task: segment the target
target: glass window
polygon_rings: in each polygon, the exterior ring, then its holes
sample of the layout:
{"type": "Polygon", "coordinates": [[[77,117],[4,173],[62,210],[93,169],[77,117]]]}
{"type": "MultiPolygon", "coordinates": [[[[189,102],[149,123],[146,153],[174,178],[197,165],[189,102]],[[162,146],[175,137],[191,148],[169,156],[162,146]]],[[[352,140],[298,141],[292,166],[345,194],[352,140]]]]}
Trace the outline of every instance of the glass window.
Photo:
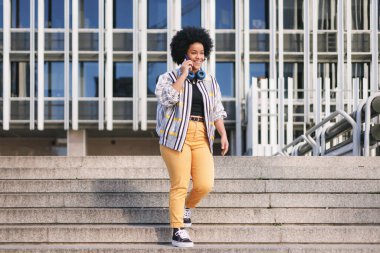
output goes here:
{"type": "Polygon", "coordinates": [[[45,27],[48,28],[64,28],[64,1],[62,0],[45,0],[45,27]]]}
{"type": "Polygon", "coordinates": [[[250,29],[269,29],[269,1],[267,0],[250,0],[250,29]]]}
{"type": "MultiPolygon", "coordinates": [[[[0,1],[0,9],[1,17],[3,17],[3,1],[0,1]]],[[[3,18],[0,18],[0,28],[4,27],[3,26],[3,18]]]]}
{"type": "Polygon", "coordinates": [[[29,97],[30,95],[30,70],[29,63],[27,62],[11,62],[11,97],[29,97]]]}
{"type": "Polygon", "coordinates": [[[132,62],[116,62],[114,63],[113,78],[113,96],[116,97],[133,97],[133,66],[132,62]]]}
{"type": "Polygon", "coordinates": [[[98,28],[98,1],[90,0],[79,0],[79,28],[98,28]]]}
{"type": "Polygon", "coordinates": [[[132,0],[114,0],[113,4],[114,14],[114,21],[113,19],[114,28],[121,28],[128,29],[133,28],[133,15],[132,10],[133,12],[133,7],[132,0]]]}
{"type": "MultiPolygon", "coordinates": [[[[28,0],[12,0],[11,5],[11,27],[14,28],[29,28],[30,26],[30,1],[28,0]]],[[[2,17],[4,15],[1,15],[1,19],[2,17]]]]}
{"type": "Polygon", "coordinates": [[[181,6],[182,18],[182,27],[192,26],[199,27],[201,26],[201,1],[199,0],[182,0],[181,6]]]}
{"type": "Polygon", "coordinates": [[[216,29],[234,29],[235,27],[235,1],[233,0],[219,0],[217,1],[216,2],[216,20],[215,25],[216,29]]]}
{"type": "Polygon", "coordinates": [[[157,81],[159,76],[167,71],[167,63],[165,62],[148,62],[147,71],[148,71],[148,75],[147,79],[148,83],[147,93],[148,97],[155,97],[155,89],[157,81]]]}
{"type": "MultiPolygon", "coordinates": [[[[254,77],[259,78],[269,78],[269,63],[250,63],[250,78],[254,77]]],[[[250,81],[250,86],[251,84],[251,79],[250,81]]]]}
{"type": "Polygon", "coordinates": [[[151,29],[163,29],[167,27],[167,1],[165,0],[148,0],[148,28],[151,29]]]}
{"type": "Polygon", "coordinates": [[[284,11],[283,14],[284,19],[283,24],[284,29],[303,29],[303,10],[302,8],[303,4],[303,0],[285,0],[283,4],[284,11]]]}
{"type": "Polygon", "coordinates": [[[45,92],[44,90],[45,97],[64,97],[64,62],[45,62],[44,66],[45,92]]]}
{"type": "Polygon", "coordinates": [[[235,78],[234,76],[235,72],[235,64],[232,62],[217,62],[216,65],[216,78],[220,87],[222,95],[222,97],[234,97],[235,95],[235,84],[234,86],[235,78]]]}
{"type": "Polygon", "coordinates": [[[79,92],[78,90],[79,97],[98,97],[98,62],[80,62],[79,65],[79,92]]]}
{"type": "Polygon", "coordinates": [[[327,0],[329,1],[324,0],[320,0],[319,2],[318,17],[319,15],[318,22],[318,29],[322,30],[326,30],[337,29],[337,1],[335,0],[327,0]]]}
{"type": "Polygon", "coordinates": [[[351,20],[353,30],[369,30],[370,22],[370,1],[368,0],[363,0],[359,1],[351,1],[351,6],[352,22],[351,20]]]}

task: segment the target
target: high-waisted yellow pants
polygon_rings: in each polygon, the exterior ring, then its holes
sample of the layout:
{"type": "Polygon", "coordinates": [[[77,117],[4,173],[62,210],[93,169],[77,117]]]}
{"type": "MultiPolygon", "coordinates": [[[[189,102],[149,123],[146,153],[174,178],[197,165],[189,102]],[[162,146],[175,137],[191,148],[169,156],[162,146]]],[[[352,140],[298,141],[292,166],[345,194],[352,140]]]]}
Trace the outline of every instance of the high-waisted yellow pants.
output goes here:
{"type": "Polygon", "coordinates": [[[184,207],[190,208],[194,208],[200,201],[204,197],[212,190],[214,183],[214,166],[213,157],[210,151],[204,122],[190,121],[184,146],[182,152],[179,152],[160,145],[160,152],[166,164],[169,173],[171,185],[169,199],[170,225],[173,228],[179,228],[184,226],[183,223],[184,207]],[[191,175],[193,186],[191,191],[187,197],[187,191],[191,175]]]}

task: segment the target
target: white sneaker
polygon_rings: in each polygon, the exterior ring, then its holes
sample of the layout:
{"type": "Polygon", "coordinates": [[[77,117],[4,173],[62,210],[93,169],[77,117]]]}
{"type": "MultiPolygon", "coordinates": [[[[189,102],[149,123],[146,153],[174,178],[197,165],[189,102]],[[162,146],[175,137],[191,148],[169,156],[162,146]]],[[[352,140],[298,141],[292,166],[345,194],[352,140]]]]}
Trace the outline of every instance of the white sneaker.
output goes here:
{"type": "Polygon", "coordinates": [[[174,228],[173,231],[172,241],[172,245],[176,247],[186,248],[193,247],[194,245],[189,236],[187,231],[181,228],[174,228]]]}

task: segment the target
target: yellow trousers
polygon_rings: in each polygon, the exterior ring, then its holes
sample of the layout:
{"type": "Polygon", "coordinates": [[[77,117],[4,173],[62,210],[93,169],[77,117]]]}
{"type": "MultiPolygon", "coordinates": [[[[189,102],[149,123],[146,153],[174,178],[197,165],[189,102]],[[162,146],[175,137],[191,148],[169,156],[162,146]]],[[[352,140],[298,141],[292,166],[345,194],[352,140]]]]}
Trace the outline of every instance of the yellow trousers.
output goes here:
{"type": "Polygon", "coordinates": [[[182,153],[160,145],[160,152],[166,164],[169,173],[171,186],[170,190],[169,199],[170,225],[173,228],[179,228],[184,226],[183,223],[184,207],[190,208],[194,208],[200,201],[204,197],[212,190],[214,183],[214,166],[213,157],[210,151],[204,122],[190,121],[182,153]],[[191,191],[187,197],[187,191],[191,175],[193,186],[191,191]]]}

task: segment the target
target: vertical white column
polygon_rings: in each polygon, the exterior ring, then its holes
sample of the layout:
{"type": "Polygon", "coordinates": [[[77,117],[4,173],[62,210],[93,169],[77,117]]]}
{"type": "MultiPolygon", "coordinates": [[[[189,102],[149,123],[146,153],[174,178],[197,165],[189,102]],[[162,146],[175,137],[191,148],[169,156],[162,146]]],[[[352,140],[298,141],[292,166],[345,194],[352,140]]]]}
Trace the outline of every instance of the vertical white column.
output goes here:
{"type": "MultiPolygon", "coordinates": [[[[235,138],[236,147],[235,151],[235,155],[240,156],[242,155],[242,113],[241,109],[242,87],[243,89],[242,80],[242,64],[241,55],[242,51],[241,46],[242,35],[241,30],[242,24],[240,15],[235,15],[235,52],[236,50],[235,57],[235,94],[236,98],[235,102],[236,120],[235,126],[236,132],[235,138]]],[[[235,10],[238,10],[238,13],[241,13],[241,8],[240,1],[238,0],[235,3],[235,10]]],[[[214,21],[216,15],[214,15],[214,21]]],[[[214,7],[215,9],[215,4],[214,7]]]]}
{"type": "Polygon", "coordinates": [[[78,0],[73,0],[72,3],[72,130],[78,130],[78,94],[79,68],[79,43],[78,30],[79,10],[78,12],[79,5],[78,0]]]}
{"type": "MultiPolygon", "coordinates": [[[[146,121],[145,119],[147,115],[147,109],[146,111],[147,103],[147,11],[148,13],[147,1],[143,0],[140,6],[141,7],[139,21],[140,19],[140,39],[139,43],[140,49],[140,67],[139,86],[138,84],[139,90],[139,113],[141,122],[146,121]]],[[[133,124],[133,130],[138,130],[138,124],[133,124]]],[[[146,126],[142,124],[141,127],[146,129],[146,126]]]]}
{"type": "Polygon", "coordinates": [[[139,33],[138,25],[139,9],[139,1],[137,0],[133,0],[133,128],[134,130],[138,129],[138,123],[139,101],[139,79],[140,81],[139,72],[139,33]]]}
{"type": "Polygon", "coordinates": [[[173,59],[172,61],[170,46],[171,40],[174,34],[175,18],[174,6],[174,2],[172,2],[176,0],[168,0],[167,3],[167,69],[170,70],[173,68],[173,59]]]}
{"type": "Polygon", "coordinates": [[[351,84],[352,80],[352,56],[351,58],[352,52],[352,38],[351,33],[352,29],[351,18],[352,20],[351,11],[351,0],[345,0],[346,8],[346,19],[345,17],[346,23],[346,55],[347,59],[346,64],[346,82],[347,84],[351,84]]]}
{"type": "Polygon", "coordinates": [[[139,1],[137,0],[133,0],[133,128],[134,130],[138,129],[138,123],[139,101],[139,79],[140,81],[139,72],[139,57],[138,59],[139,51],[139,31],[138,27],[139,1]]]}
{"type": "Polygon", "coordinates": [[[244,6],[243,10],[244,16],[244,23],[243,27],[244,31],[244,41],[243,45],[244,49],[244,91],[246,95],[249,90],[249,86],[251,82],[250,71],[250,58],[249,49],[250,41],[249,34],[250,30],[249,23],[249,0],[244,0],[244,6]]]}
{"type": "Polygon", "coordinates": [[[284,58],[283,41],[284,37],[283,30],[283,15],[284,9],[283,4],[283,0],[279,0],[278,3],[279,4],[278,9],[279,39],[278,38],[279,44],[279,72],[278,85],[279,111],[278,115],[279,119],[278,131],[279,135],[279,141],[278,139],[279,148],[282,149],[284,145],[284,132],[285,128],[284,121],[285,116],[284,113],[284,95],[285,97],[284,90],[284,58]]]}
{"type": "Polygon", "coordinates": [[[258,82],[257,78],[252,78],[252,85],[251,89],[252,93],[251,95],[252,107],[252,145],[253,155],[256,156],[258,155],[258,149],[259,145],[258,136],[259,129],[258,118],[258,82]]]}
{"type": "Polygon", "coordinates": [[[271,0],[270,3],[270,79],[272,79],[277,80],[276,61],[276,0],[271,0]]]}
{"type": "Polygon", "coordinates": [[[273,79],[269,79],[269,100],[270,120],[270,144],[272,148],[276,146],[278,144],[277,137],[277,108],[276,110],[277,104],[277,99],[276,95],[277,91],[276,86],[276,81],[273,79]]]}
{"type": "Polygon", "coordinates": [[[260,83],[261,99],[260,98],[261,106],[261,143],[264,147],[268,145],[268,79],[261,79],[260,83]]]}
{"type": "Polygon", "coordinates": [[[287,144],[291,143],[293,140],[293,80],[292,78],[288,78],[288,113],[287,132],[287,144]]]}
{"type": "Polygon", "coordinates": [[[103,131],[104,127],[104,0],[99,0],[98,17],[99,23],[98,21],[99,27],[99,36],[98,34],[99,41],[98,56],[99,54],[98,61],[98,73],[99,71],[98,87],[98,129],[103,131]]]}
{"type": "Polygon", "coordinates": [[[65,96],[64,103],[64,129],[67,130],[69,129],[69,122],[70,118],[69,113],[70,103],[70,90],[69,92],[70,86],[70,79],[69,81],[70,75],[69,76],[70,68],[70,57],[69,59],[70,53],[70,19],[69,21],[70,15],[70,0],[65,0],[64,4],[65,8],[64,13],[64,25],[65,29],[64,40],[64,98],[65,96]]]}
{"type": "MultiPolygon", "coordinates": [[[[209,16],[208,16],[210,36],[215,45],[216,42],[215,27],[216,10],[215,5],[216,4],[214,0],[210,0],[209,3],[209,16]]],[[[211,53],[210,55],[209,70],[208,70],[210,74],[215,75],[216,73],[216,63],[215,48],[211,53]]]]}
{"type": "Polygon", "coordinates": [[[30,80],[29,78],[30,86],[30,122],[29,126],[30,130],[34,130],[35,128],[35,74],[35,0],[30,0],[30,52],[29,63],[30,69],[29,67],[30,80]]]}
{"type": "Polygon", "coordinates": [[[37,122],[38,130],[43,130],[44,128],[44,46],[45,42],[44,31],[44,0],[38,0],[38,94],[38,98],[37,102],[38,110],[38,120],[37,122]]]}
{"type": "Polygon", "coordinates": [[[338,61],[337,78],[337,95],[336,93],[337,101],[337,109],[344,109],[343,100],[344,102],[344,94],[343,90],[344,84],[344,43],[343,10],[343,0],[338,0],[337,17],[337,26],[338,30],[337,39],[338,61]]]}
{"type": "Polygon", "coordinates": [[[371,89],[370,93],[372,94],[377,91],[379,90],[378,79],[378,26],[378,0],[372,0],[371,5],[371,14],[370,18],[371,28],[371,53],[372,57],[371,64],[371,89]]]}
{"type": "Polygon", "coordinates": [[[325,78],[325,115],[326,117],[330,115],[330,111],[331,101],[330,102],[331,92],[330,85],[331,83],[330,78],[325,78]]]}
{"type": "Polygon", "coordinates": [[[353,98],[353,110],[351,111],[355,111],[357,107],[359,104],[359,78],[355,78],[350,80],[354,81],[353,82],[352,96],[353,98]]]}
{"type": "Polygon", "coordinates": [[[105,96],[106,106],[105,104],[106,112],[106,129],[110,131],[113,130],[113,0],[106,0],[106,11],[105,9],[106,17],[105,23],[106,27],[106,54],[107,58],[106,61],[105,84],[105,96]]]}
{"type": "Polygon", "coordinates": [[[362,83],[363,81],[363,100],[364,100],[368,98],[368,80],[367,78],[363,78],[362,83]]]}
{"type": "Polygon", "coordinates": [[[316,102],[314,106],[316,113],[315,111],[316,117],[316,124],[320,122],[322,117],[322,82],[322,78],[320,77],[321,78],[317,78],[316,89],[316,102]]]}
{"type": "Polygon", "coordinates": [[[304,113],[305,121],[309,121],[309,103],[310,105],[309,98],[310,74],[309,69],[310,71],[310,40],[309,36],[310,32],[309,21],[309,0],[304,0],[304,10],[303,14],[304,28],[304,61],[303,59],[304,64],[304,68],[303,72],[304,78],[304,113]]]}
{"type": "Polygon", "coordinates": [[[10,116],[10,101],[11,85],[10,80],[11,82],[10,75],[10,41],[11,9],[10,5],[12,0],[4,0],[3,3],[3,130],[9,130],[10,116]]]}
{"type": "Polygon", "coordinates": [[[314,121],[317,125],[321,120],[320,118],[320,114],[318,111],[319,106],[318,103],[318,97],[320,96],[318,89],[318,84],[319,86],[318,79],[317,71],[318,69],[318,43],[317,45],[318,39],[318,0],[313,0],[312,3],[312,8],[313,16],[312,14],[313,35],[312,33],[313,39],[313,67],[312,76],[313,80],[312,83],[314,88],[313,91],[313,100],[314,106],[313,104],[314,114],[314,121]]]}

